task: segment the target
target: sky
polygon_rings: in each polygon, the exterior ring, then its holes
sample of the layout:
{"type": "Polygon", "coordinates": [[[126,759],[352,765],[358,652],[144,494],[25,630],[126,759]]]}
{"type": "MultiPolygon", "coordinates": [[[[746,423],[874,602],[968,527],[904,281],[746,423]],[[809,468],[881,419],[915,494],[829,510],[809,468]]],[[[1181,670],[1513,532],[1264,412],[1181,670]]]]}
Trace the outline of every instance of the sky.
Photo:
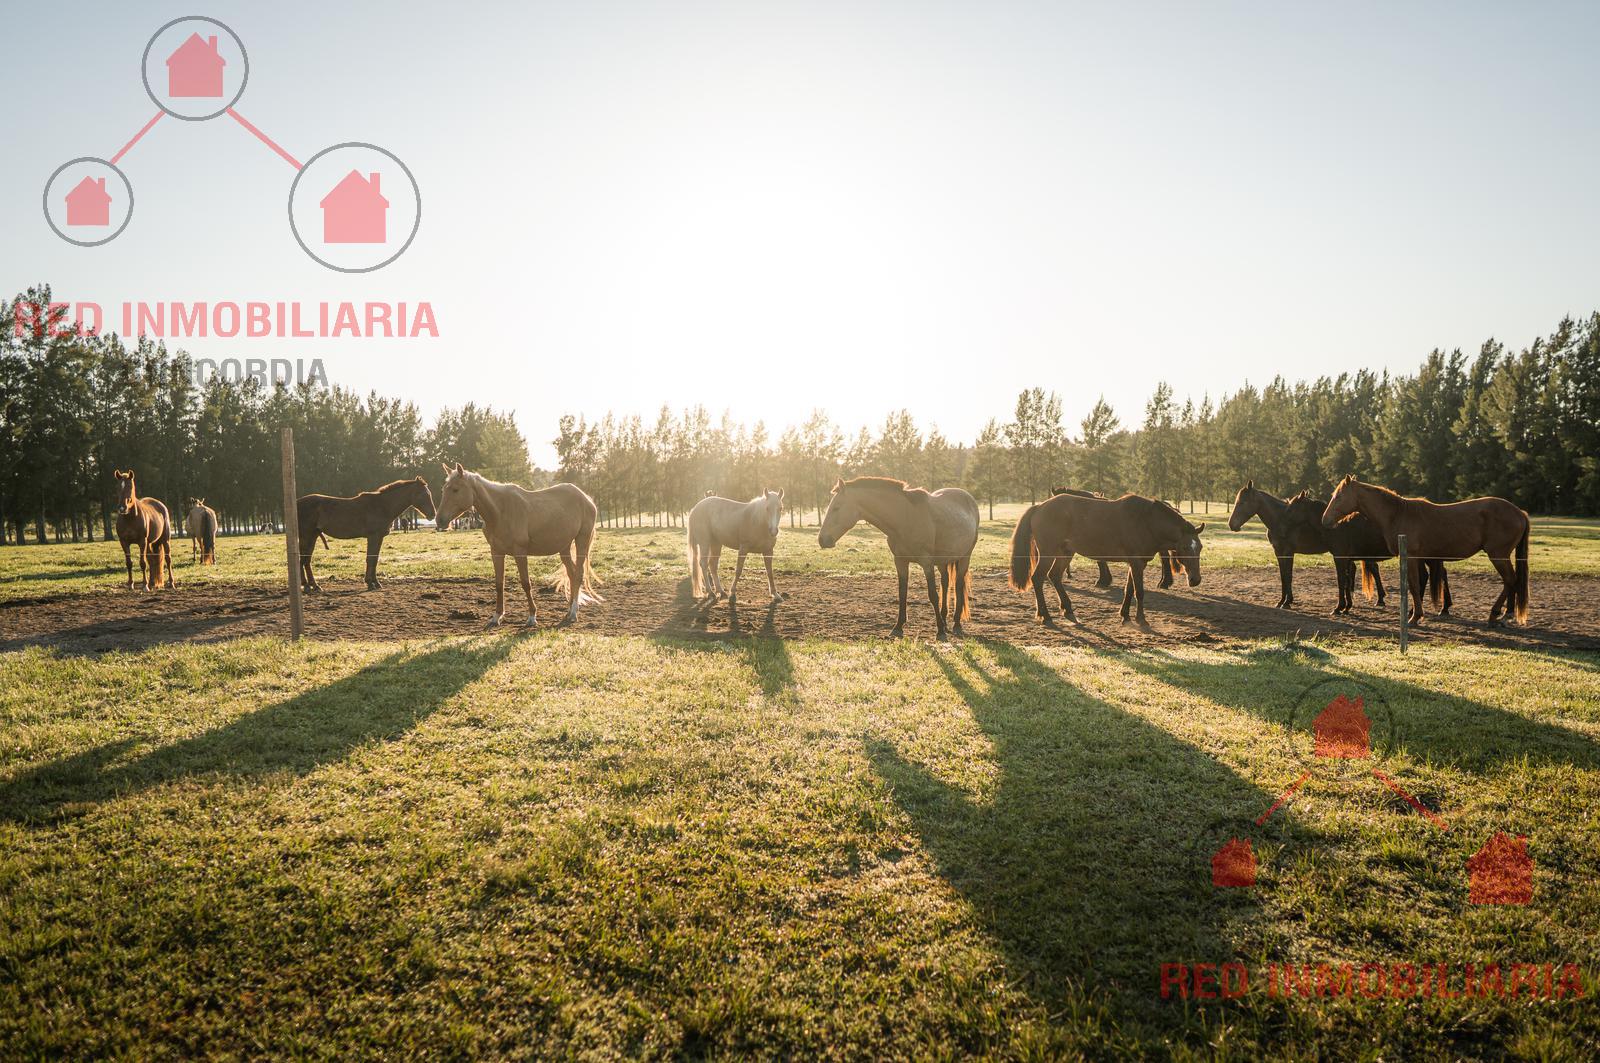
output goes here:
{"type": "Polygon", "coordinates": [[[1592,61],[1600,10],[1595,4],[1075,4],[1063,2],[525,3],[457,5],[443,21],[432,4],[275,2],[183,6],[55,3],[36,32],[13,38],[0,77],[12,114],[0,179],[0,290],[47,282],[66,300],[237,301],[431,303],[440,335],[405,339],[236,338],[174,341],[202,357],[321,359],[333,382],[415,400],[425,413],[471,401],[515,411],[538,463],[548,465],[559,414],[641,413],[696,404],[777,430],[823,408],[849,433],[896,408],[967,441],[1030,385],[1058,391],[1073,426],[1102,394],[1131,423],[1159,379],[1197,400],[1252,383],[1366,368],[1411,371],[1433,347],[1474,349],[1491,335],[1516,346],[1600,305],[1600,196],[1600,65],[1592,61]],[[119,160],[137,203],[127,230],[102,247],[71,246],[46,224],[40,200],[53,169],[76,156],[110,157],[158,112],[140,82],[141,53],[163,22],[199,12],[224,22],[245,44],[250,78],[234,109],[300,162],[342,141],[373,143],[406,163],[422,204],[415,240],[395,262],[367,274],[338,273],[312,260],[291,233],[286,205],[297,170],[231,119],[160,121],[119,160]]]}

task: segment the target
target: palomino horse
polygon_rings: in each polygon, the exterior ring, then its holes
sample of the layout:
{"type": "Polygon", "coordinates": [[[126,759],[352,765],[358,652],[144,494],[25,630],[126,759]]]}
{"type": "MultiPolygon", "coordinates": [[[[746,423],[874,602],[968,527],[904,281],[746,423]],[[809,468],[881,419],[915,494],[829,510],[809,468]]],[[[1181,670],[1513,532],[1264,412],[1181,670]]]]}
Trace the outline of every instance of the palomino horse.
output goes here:
{"type": "MultiPolygon", "coordinates": [[[[1361,482],[1352,475],[1341,481],[1320,520],[1330,526],[1352,513],[1359,512],[1378,526],[1391,553],[1398,553],[1398,536],[1407,536],[1409,571],[1404,574],[1414,598],[1410,612],[1411,623],[1423,621],[1422,574],[1424,561],[1461,560],[1482,551],[1487,554],[1502,580],[1502,591],[1491,607],[1489,624],[1501,623],[1504,614],[1514,611],[1518,622],[1526,623],[1529,589],[1528,554],[1530,523],[1527,513],[1503,498],[1485,497],[1443,504],[1399,494],[1384,487],[1361,482]]],[[[1433,602],[1439,607],[1443,594],[1442,579],[1433,580],[1433,602]]]]}
{"type": "Polygon", "coordinates": [[[206,505],[203,498],[194,499],[194,505],[189,514],[187,524],[192,547],[192,559],[202,565],[216,563],[215,548],[218,523],[216,512],[206,505]]]}
{"type": "Polygon", "coordinates": [[[764,560],[770,598],[778,599],[773,573],[773,551],[781,520],[783,490],[765,490],[749,503],[708,494],[691,509],[687,521],[687,553],[693,597],[714,601],[723,594],[719,571],[720,554],[723,547],[732,547],[738,551],[733,583],[727,596],[731,606],[736,606],[737,587],[748,552],[759,552],[764,560]]]}
{"type": "Polygon", "coordinates": [[[1011,541],[1010,587],[1022,593],[1031,585],[1035,595],[1037,617],[1047,625],[1053,624],[1046,607],[1043,588],[1047,578],[1055,588],[1066,620],[1077,622],[1056,561],[1068,551],[1102,561],[1125,561],[1129,569],[1121,611],[1122,621],[1127,622],[1131,605],[1137,604],[1137,623],[1145,624],[1143,568],[1160,552],[1171,552],[1175,570],[1187,572],[1190,587],[1200,585],[1200,535],[1205,525],[1194,526],[1164,502],[1130,494],[1114,500],[1060,495],[1028,508],[1019,521],[1011,541]]]}
{"type": "Polygon", "coordinates": [[[160,500],[138,497],[133,471],[116,470],[114,474],[118,482],[119,512],[116,521],[116,530],[124,553],[127,570],[127,589],[133,590],[131,546],[139,544],[139,564],[144,590],[149,591],[163,587],[163,562],[165,566],[165,587],[175,587],[170,552],[171,521],[168,509],[160,500]]]}
{"type": "Polygon", "coordinates": [[[351,497],[310,494],[302,496],[297,500],[302,585],[310,590],[321,590],[312,570],[312,557],[318,536],[331,549],[326,537],[346,539],[365,538],[367,542],[365,581],[368,589],[378,589],[377,565],[383,542],[396,518],[414,506],[430,519],[435,513],[432,496],[426,481],[419,477],[396,481],[351,497]]]}
{"type": "Polygon", "coordinates": [[[954,634],[962,635],[962,621],[970,618],[970,559],[977,540],[980,518],[978,504],[968,492],[955,487],[929,492],[922,488],[911,488],[903,481],[883,477],[865,476],[836,482],[817,538],[822,549],[832,548],[843,535],[863,520],[885,533],[897,569],[899,597],[898,619],[891,635],[902,636],[906,617],[909,566],[914,563],[923,568],[941,642],[947,638],[946,613],[950,612],[954,634]],[[954,583],[956,600],[951,610],[950,591],[954,583]],[[941,586],[936,586],[934,570],[938,571],[941,586]]]}
{"type": "Polygon", "coordinates": [[[563,566],[555,585],[567,595],[569,606],[563,625],[576,620],[580,603],[604,601],[593,589],[598,582],[591,568],[591,549],[597,518],[597,505],[584,491],[567,482],[536,491],[490,480],[457,464],[447,467],[435,528],[440,531],[469,510],[475,510],[483,520],[483,533],[490,546],[496,582],[496,606],[487,628],[499,626],[505,613],[505,557],[510,554],[515,560],[528,608],[527,627],[535,627],[538,621],[527,568],[527,557],[560,554],[563,566]]]}

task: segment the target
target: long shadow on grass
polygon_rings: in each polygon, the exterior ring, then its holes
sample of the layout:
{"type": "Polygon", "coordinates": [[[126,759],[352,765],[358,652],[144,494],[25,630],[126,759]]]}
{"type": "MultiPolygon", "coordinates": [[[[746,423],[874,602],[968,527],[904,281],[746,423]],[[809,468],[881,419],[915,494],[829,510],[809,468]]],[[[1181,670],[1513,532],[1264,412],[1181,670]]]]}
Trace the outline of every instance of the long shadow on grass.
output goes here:
{"type": "MultiPolygon", "coordinates": [[[[1281,724],[1284,707],[1318,682],[1348,678],[1377,690],[1393,712],[1399,745],[1421,760],[1477,771],[1526,757],[1535,762],[1561,763],[1588,770],[1600,769],[1600,744],[1579,732],[1478,701],[1363,672],[1338,667],[1332,655],[1314,648],[1309,652],[1273,649],[1239,654],[1222,659],[1190,660],[1159,650],[1138,654],[1116,654],[1117,662],[1178,689],[1281,724]]],[[[1507,683],[1516,684],[1514,669],[1507,683]]]]}
{"type": "Polygon", "coordinates": [[[301,775],[344,757],[360,745],[397,739],[508,655],[518,640],[504,637],[469,646],[452,645],[422,653],[395,652],[350,675],[247,714],[217,728],[153,749],[128,762],[114,763],[132,742],[123,738],[38,767],[0,785],[0,820],[43,825],[55,819],[82,814],[101,802],[185,778],[204,776],[251,777],[283,773],[301,775]]]}
{"type": "Polygon", "coordinates": [[[982,643],[995,660],[992,669],[970,641],[947,653],[929,652],[993,746],[1000,775],[989,798],[977,801],[882,741],[869,742],[867,753],[947,880],[966,897],[1006,954],[1008,972],[1019,976],[1047,1003],[1058,1004],[1073,984],[1107,995],[1117,1009],[1147,1020],[1159,1011],[1159,964],[1231,957],[1241,944],[1234,935],[1258,917],[1251,898],[1239,892],[1220,898],[1205,876],[1209,867],[1208,826],[1219,819],[1248,822],[1269,805],[1271,796],[1210,756],[1144,720],[1077,688],[1026,652],[1003,642],[982,643]]]}

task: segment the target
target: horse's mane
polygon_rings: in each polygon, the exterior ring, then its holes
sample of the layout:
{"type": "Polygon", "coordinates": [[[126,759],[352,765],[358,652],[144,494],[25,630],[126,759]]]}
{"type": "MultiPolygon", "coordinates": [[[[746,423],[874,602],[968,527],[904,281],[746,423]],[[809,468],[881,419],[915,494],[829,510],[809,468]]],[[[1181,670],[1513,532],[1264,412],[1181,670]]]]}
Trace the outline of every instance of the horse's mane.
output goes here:
{"type": "Polygon", "coordinates": [[[412,478],[397,480],[368,491],[360,492],[358,496],[365,495],[381,495],[408,486],[413,486],[419,483],[425,483],[424,477],[419,476],[412,478]]]}
{"type": "Polygon", "coordinates": [[[859,476],[849,480],[841,481],[839,489],[847,487],[858,487],[887,492],[892,491],[903,494],[915,500],[925,500],[930,497],[927,490],[919,487],[915,488],[909,486],[906,481],[882,476],[859,476]]]}

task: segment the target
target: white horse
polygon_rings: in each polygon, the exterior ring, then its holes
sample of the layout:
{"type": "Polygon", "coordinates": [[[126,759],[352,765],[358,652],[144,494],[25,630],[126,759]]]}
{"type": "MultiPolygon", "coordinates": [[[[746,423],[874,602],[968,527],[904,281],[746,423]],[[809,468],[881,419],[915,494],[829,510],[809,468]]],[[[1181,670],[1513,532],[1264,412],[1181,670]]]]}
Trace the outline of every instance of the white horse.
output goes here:
{"type": "Polygon", "coordinates": [[[592,589],[597,581],[589,564],[598,510],[592,499],[575,485],[564,483],[533,492],[516,485],[492,481],[457,464],[445,467],[446,479],[436,512],[436,530],[441,531],[470,509],[482,516],[484,536],[490,545],[496,583],[496,607],[487,627],[498,627],[505,613],[505,556],[514,556],[528,607],[527,627],[536,627],[536,614],[527,567],[527,557],[559,554],[564,568],[556,575],[556,586],[566,593],[570,604],[563,624],[575,622],[580,604],[604,600],[592,589]]]}
{"type": "Polygon", "coordinates": [[[775,600],[779,598],[773,575],[772,555],[779,528],[784,492],[780,490],[763,490],[762,494],[748,503],[708,494],[690,510],[687,522],[687,559],[690,571],[692,592],[695,598],[713,601],[724,594],[718,570],[722,547],[736,548],[738,553],[733,583],[727,596],[731,605],[736,605],[737,587],[748,552],[758,552],[763,556],[770,596],[775,600]]]}

